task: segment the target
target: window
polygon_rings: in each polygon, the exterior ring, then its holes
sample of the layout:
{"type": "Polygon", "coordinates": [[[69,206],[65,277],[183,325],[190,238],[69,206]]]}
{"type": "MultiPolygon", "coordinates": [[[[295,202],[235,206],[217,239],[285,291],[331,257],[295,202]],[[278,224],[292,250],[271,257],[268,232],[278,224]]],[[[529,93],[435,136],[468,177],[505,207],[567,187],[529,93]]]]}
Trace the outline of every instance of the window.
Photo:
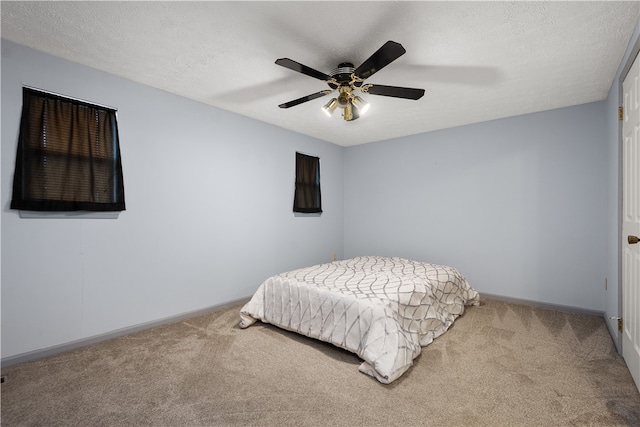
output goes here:
{"type": "Polygon", "coordinates": [[[296,175],[293,211],[301,213],[321,213],[320,168],[320,159],[317,157],[310,156],[296,152],[296,175]]]}
{"type": "Polygon", "coordinates": [[[124,191],[116,115],[116,110],[24,87],[22,113],[13,186],[12,209],[36,211],[125,211],[124,191]]]}

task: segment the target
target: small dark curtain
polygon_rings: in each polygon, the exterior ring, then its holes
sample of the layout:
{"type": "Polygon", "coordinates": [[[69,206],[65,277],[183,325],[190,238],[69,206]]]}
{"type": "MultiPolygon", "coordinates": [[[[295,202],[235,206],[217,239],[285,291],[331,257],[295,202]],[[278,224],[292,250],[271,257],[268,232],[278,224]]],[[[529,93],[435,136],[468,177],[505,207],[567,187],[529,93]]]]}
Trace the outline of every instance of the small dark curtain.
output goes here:
{"type": "Polygon", "coordinates": [[[125,211],[123,178],[117,124],[116,111],[103,107],[28,88],[23,88],[23,105],[13,186],[11,209],[40,211],[125,211]]]}
{"type": "Polygon", "coordinates": [[[321,213],[320,168],[320,159],[317,157],[310,156],[296,152],[296,175],[293,211],[303,213],[321,213]]]}

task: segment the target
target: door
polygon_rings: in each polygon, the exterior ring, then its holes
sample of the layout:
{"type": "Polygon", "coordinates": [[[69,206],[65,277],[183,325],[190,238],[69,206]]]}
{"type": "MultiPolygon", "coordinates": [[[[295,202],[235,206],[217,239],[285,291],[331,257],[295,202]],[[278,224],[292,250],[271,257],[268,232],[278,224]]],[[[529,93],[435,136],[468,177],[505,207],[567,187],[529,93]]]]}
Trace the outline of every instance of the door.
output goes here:
{"type": "Polygon", "coordinates": [[[640,236],[640,60],[638,55],[623,82],[623,117],[622,132],[623,146],[622,153],[623,157],[622,208],[622,317],[623,321],[622,340],[622,353],[637,386],[640,391],[640,245],[637,241],[640,236]]]}

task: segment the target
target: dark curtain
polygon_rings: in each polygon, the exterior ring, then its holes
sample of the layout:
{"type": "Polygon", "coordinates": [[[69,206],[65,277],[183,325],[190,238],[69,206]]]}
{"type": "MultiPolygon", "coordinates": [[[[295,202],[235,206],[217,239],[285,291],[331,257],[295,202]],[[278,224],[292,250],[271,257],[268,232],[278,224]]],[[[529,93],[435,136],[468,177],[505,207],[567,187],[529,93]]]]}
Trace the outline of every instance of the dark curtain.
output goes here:
{"type": "Polygon", "coordinates": [[[117,111],[23,87],[23,106],[13,186],[12,209],[39,211],[125,211],[124,191],[116,115],[117,111]]]}
{"type": "Polygon", "coordinates": [[[303,213],[321,213],[320,168],[320,158],[306,155],[300,153],[296,153],[296,174],[295,189],[293,211],[303,213]]]}

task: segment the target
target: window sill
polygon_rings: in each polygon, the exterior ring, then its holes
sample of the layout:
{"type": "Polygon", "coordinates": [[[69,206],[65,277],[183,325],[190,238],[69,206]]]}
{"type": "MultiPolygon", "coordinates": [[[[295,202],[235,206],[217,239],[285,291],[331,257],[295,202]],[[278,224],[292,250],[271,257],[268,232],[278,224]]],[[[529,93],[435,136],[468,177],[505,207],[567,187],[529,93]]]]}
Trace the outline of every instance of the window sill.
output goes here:
{"type": "Polygon", "coordinates": [[[85,211],[68,211],[60,212],[38,211],[26,211],[20,210],[19,213],[20,218],[30,219],[33,218],[45,218],[49,219],[60,218],[97,219],[118,219],[120,212],[118,211],[101,212],[85,211]]]}

